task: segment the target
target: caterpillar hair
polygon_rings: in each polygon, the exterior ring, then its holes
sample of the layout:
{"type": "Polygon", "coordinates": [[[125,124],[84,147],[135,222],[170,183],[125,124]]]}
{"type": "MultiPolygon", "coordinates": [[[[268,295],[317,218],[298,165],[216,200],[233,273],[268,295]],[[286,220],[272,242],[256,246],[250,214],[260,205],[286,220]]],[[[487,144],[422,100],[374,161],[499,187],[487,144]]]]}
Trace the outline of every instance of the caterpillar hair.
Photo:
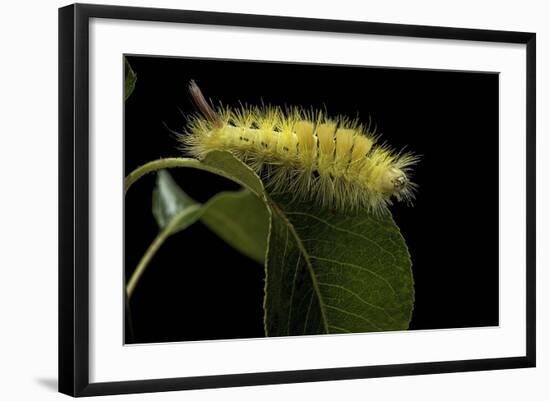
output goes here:
{"type": "Polygon", "coordinates": [[[209,152],[215,150],[229,151],[256,171],[262,179],[270,193],[287,193],[299,200],[311,200],[323,207],[346,211],[365,209],[376,214],[386,213],[393,200],[412,202],[417,185],[410,181],[413,165],[417,163],[419,157],[409,152],[396,152],[387,145],[377,143],[378,138],[356,119],[350,119],[344,116],[329,117],[326,112],[309,110],[300,107],[244,106],[233,108],[221,106],[215,109],[210,105],[195,82],[191,81],[189,87],[190,94],[200,113],[190,116],[186,131],[179,138],[184,150],[194,157],[201,159],[209,152]]]}

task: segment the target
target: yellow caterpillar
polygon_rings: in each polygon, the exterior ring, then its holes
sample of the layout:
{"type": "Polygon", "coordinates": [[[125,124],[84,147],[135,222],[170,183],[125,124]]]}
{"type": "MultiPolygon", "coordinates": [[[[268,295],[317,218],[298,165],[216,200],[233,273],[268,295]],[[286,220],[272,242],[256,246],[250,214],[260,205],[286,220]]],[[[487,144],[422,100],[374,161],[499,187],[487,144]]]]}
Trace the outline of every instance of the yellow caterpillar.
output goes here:
{"type": "Polygon", "coordinates": [[[185,150],[195,157],[200,159],[213,150],[227,150],[250,166],[260,175],[271,193],[288,193],[301,200],[313,200],[324,207],[340,210],[353,210],[366,209],[377,214],[385,213],[393,199],[411,202],[416,186],[409,177],[411,167],[419,159],[411,153],[397,153],[387,146],[376,144],[377,138],[356,120],[340,116],[331,119],[323,112],[308,111],[297,107],[286,110],[271,106],[259,107],[245,106],[235,109],[220,106],[216,111],[211,107],[194,81],[191,81],[189,90],[201,114],[191,117],[186,132],[179,138],[185,150]]]}

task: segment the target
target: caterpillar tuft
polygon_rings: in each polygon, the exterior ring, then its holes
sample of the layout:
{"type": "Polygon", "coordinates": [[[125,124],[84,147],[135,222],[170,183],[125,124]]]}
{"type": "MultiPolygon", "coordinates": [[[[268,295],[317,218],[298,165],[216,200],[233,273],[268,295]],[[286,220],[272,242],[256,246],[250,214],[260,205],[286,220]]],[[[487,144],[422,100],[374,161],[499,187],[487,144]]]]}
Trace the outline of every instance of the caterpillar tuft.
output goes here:
{"type": "Polygon", "coordinates": [[[190,116],[186,130],[179,138],[185,152],[200,160],[212,150],[227,150],[250,166],[262,178],[269,192],[291,194],[295,200],[312,200],[322,207],[346,211],[354,211],[365,209],[375,214],[385,214],[394,200],[412,203],[417,185],[410,180],[412,167],[419,157],[409,152],[397,152],[385,144],[378,144],[379,139],[360,121],[343,116],[329,117],[325,111],[307,110],[301,107],[291,107],[284,109],[274,106],[244,106],[233,108],[221,106],[215,109],[210,105],[195,82],[191,81],[188,89],[200,113],[190,116]]]}

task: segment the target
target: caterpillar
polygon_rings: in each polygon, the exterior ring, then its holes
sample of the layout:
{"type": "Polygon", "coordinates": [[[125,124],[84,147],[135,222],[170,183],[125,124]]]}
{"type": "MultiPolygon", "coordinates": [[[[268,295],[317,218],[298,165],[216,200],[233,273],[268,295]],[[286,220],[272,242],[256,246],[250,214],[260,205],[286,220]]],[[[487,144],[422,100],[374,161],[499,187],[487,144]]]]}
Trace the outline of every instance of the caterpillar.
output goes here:
{"type": "Polygon", "coordinates": [[[244,105],[234,109],[220,105],[216,110],[208,103],[195,81],[190,81],[189,89],[191,96],[199,111],[190,117],[185,132],[178,137],[184,151],[201,160],[211,150],[223,150],[228,151],[251,167],[261,177],[270,193],[290,193],[294,199],[314,201],[322,207],[345,211],[354,211],[365,209],[375,214],[385,214],[394,200],[412,203],[417,185],[410,181],[411,169],[419,157],[409,152],[396,152],[385,144],[378,144],[379,138],[357,119],[351,119],[345,116],[330,117],[325,111],[307,110],[301,107],[250,106],[244,105]]]}

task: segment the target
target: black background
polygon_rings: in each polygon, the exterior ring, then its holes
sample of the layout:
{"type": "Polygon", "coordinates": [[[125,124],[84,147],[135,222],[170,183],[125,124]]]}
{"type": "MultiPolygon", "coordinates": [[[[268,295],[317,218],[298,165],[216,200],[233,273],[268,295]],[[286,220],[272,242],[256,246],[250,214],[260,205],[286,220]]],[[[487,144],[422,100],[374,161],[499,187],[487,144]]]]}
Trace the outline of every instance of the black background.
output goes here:
{"type": "MultiPolygon", "coordinates": [[[[239,101],[252,104],[299,105],[326,108],[329,114],[359,115],[365,121],[371,116],[383,138],[397,150],[405,147],[423,156],[413,179],[420,185],[414,207],[397,205],[392,208],[393,215],[407,242],[412,257],[416,296],[411,329],[434,329],[498,325],[498,74],[378,68],[129,56],[128,60],[138,77],[135,91],[125,103],[125,175],[142,164],[157,158],[180,155],[175,137],[167,128],[182,132],[188,114],[195,111],[186,89],[190,79],[196,80],[206,96],[217,102],[238,107],[239,101]]],[[[263,270],[261,266],[236,252],[199,223],[168,239],[152,261],[137,287],[130,302],[134,334],[126,329],[126,342],[154,342],[254,337],[263,337],[263,270]]],[[[136,183],[127,194],[125,201],[125,273],[128,280],[140,258],[158,232],[151,210],[151,197],[155,175],[149,175],[136,183]]],[[[188,194],[203,202],[221,190],[237,189],[234,184],[213,175],[188,169],[172,169],[171,173],[188,194]]]]}

